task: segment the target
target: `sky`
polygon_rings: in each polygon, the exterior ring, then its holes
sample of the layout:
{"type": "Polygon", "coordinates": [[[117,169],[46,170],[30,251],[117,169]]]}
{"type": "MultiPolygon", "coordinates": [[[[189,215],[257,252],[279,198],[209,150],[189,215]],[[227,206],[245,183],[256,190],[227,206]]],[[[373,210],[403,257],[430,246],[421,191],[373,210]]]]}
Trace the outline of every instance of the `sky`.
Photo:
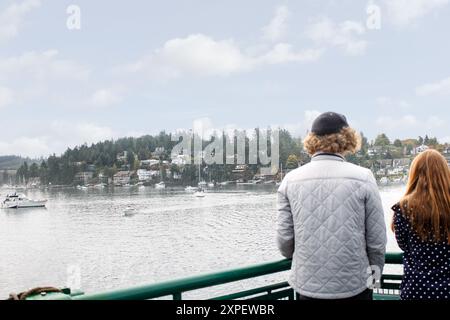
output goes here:
{"type": "Polygon", "coordinates": [[[224,1],[215,0],[165,1],[131,0],[127,1],[87,0],[0,0],[0,155],[14,154],[35,157],[62,153],[67,147],[125,136],[133,136],[200,127],[204,130],[265,127],[285,127],[297,136],[304,136],[314,119],[320,112],[335,111],[345,114],[351,125],[372,139],[382,131],[392,138],[405,138],[429,135],[450,143],[450,72],[448,31],[450,27],[450,0],[320,0],[272,1],[268,0],[224,1]]]}

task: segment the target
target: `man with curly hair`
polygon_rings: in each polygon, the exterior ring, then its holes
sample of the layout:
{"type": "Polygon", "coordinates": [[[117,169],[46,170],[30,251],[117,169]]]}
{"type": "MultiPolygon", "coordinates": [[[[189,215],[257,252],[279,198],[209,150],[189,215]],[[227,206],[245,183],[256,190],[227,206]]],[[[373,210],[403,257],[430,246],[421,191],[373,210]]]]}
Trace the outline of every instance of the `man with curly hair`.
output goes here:
{"type": "Polygon", "coordinates": [[[383,270],[386,241],[386,231],[383,208],[376,181],[371,171],[345,161],[345,155],[357,153],[361,146],[361,136],[349,126],[345,116],[331,111],[321,115],[314,121],[311,131],[304,141],[304,147],[312,158],[310,163],[288,173],[284,179],[278,191],[277,245],[282,255],[293,260],[289,282],[300,300],[320,299],[333,300],[351,299],[364,300],[372,300],[374,275],[379,276],[383,270]]]}

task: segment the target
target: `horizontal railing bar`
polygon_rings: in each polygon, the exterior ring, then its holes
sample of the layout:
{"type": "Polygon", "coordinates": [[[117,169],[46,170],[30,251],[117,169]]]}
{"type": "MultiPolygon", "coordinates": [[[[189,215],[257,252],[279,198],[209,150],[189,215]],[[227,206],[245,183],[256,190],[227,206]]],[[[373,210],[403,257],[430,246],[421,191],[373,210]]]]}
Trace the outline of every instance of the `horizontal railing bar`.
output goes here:
{"type": "Polygon", "coordinates": [[[252,289],[235,293],[209,299],[210,300],[232,300],[259,294],[264,293],[266,293],[284,288],[290,287],[289,283],[288,282],[284,282],[282,283],[277,284],[273,285],[270,285],[263,287],[252,289]]]}
{"type": "Polygon", "coordinates": [[[122,289],[97,294],[78,296],[72,298],[75,300],[138,300],[149,299],[173,295],[173,293],[190,291],[227,283],[266,275],[289,270],[291,266],[291,260],[282,260],[279,261],[231,270],[215,273],[202,275],[159,283],[150,285],[146,285],[132,288],[122,289]]]}
{"type": "Polygon", "coordinates": [[[402,264],[403,262],[403,253],[401,252],[397,253],[387,253],[385,256],[385,264],[402,264]]]}
{"type": "MultiPolygon", "coordinates": [[[[177,295],[185,292],[223,284],[248,279],[289,270],[291,267],[291,260],[283,260],[230,270],[169,281],[153,284],[110,291],[101,293],[75,296],[70,298],[74,300],[142,300],[177,295]]],[[[388,253],[386,256],[386,264],[402,264],[402,253],[388,253]]]]}
{"type": "Polygon", "coordinates": [[[294,300],[294,290],[291,288],[283,290],[282,290],[270,293],[271,294],[253,297],[251,297],[247,300],[257,300],[261,301],[274,300],[285,299],[294,300]]]}

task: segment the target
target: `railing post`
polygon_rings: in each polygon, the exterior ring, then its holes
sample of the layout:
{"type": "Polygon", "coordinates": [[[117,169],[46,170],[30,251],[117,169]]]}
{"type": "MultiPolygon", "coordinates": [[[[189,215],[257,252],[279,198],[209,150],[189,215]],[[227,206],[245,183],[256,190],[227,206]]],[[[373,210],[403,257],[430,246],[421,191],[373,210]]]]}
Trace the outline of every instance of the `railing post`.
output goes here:
{"type": "Polygon", "coordinates": [[[177,292],[173,294],[173,300],[182,300],[182,294],[181,292],[177,292]]]}

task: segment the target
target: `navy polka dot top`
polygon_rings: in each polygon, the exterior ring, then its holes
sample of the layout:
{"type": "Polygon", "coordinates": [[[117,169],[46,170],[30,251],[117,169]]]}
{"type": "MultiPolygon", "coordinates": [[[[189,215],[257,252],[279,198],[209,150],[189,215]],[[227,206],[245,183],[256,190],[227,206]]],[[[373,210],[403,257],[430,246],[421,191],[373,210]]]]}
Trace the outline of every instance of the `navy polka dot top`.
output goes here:
{"type": "Polygon", "coordinates": [[[422,241],[418,235],[414,233],[409,221],[403,214],[399,204],[392,208],[394,212],[394,222],[395,234],[399,247],[404,251],[404,274],[401,286],[401,300],[450,300],[450,245],[445,242],[422,241]]]}

